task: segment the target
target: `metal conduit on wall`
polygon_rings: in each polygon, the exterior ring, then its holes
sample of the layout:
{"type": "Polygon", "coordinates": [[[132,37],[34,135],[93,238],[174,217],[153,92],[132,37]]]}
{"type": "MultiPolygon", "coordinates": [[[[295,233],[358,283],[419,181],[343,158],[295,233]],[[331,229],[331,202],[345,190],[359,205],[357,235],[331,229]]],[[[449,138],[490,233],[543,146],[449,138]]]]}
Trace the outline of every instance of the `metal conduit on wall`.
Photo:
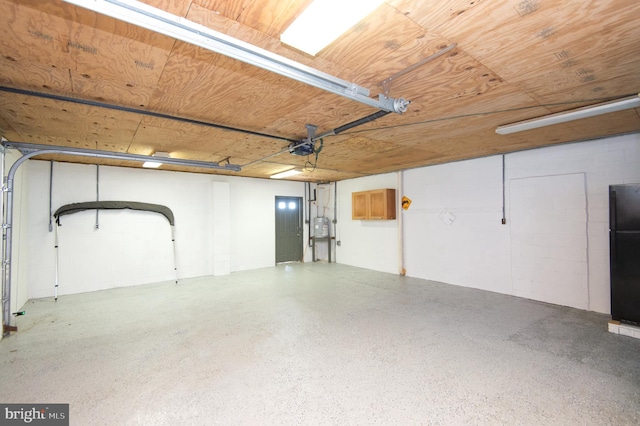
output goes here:
{"type": "Polygon", "coordinates": [[[338,182],[333,182],[333,235],[336,246],[336,248],[333,252],[333,261],[338,264],[338,182]]]}
{"type": "MultiPolygon", "coordinates": [[[[99,175],[99,165],[96,165],[96,201],[100,201],[99,192],[99,186],[100,182],[99,175]]],[[[100,210],[96,209],[96,216],[95,229],[98,230],[99,228],[99,211],[100,210]]]]}
{"type": "Polygon", "coordinates": [[[52,217],[53,213],[52,208],[52,204],[53,182],[53,161],[50,161],[49,187],[49,232],[53,231],[53,221],[52,217]]]}

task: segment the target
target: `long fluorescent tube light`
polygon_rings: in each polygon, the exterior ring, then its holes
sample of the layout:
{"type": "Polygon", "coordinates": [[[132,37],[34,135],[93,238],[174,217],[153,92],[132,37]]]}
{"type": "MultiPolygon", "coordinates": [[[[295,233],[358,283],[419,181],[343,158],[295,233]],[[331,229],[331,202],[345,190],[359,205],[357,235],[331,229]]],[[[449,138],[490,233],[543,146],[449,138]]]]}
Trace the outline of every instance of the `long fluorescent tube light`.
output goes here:
{"type": "Polygon", "coordinates": [[[280,179],[300,174],[303,172],[300,170],[295,169],[291,169],[289,170],[271,175],[270,178],[276,179],[280,179]]]}
{"type": "Polygon", "coordinates": [[[566,122],[600,115],[622,110],[640,107],[640,94],[617,100],[580,108],[564,112],[549,115],[502,126],[496,127],[496,133],[503,135],[519,132],[566,122]]]}
{"type": "MultiPolygon", "coordinates": [[[[159,161],[150,160],[149,161],[145,161],[142,166],[144,168],[159,168],[163,163],[163,161],[157,160],[159,161]]],[[[170,158],[170,157],[169,153],[165,152],[156,152],[151,156],[156,158],[163,159],[170,158]]]]}
{"type": "MultiPolygon", "coordinates": [[[[41,154],[59,154],[99,158],[123,160],[140,162],[149,161],[153,161],[154,157],[145,155],[122,153],[89,149],[47,145],[8,141],[1,144],[6,148],[11,148],[19,150],[24,156],[29,155],[35,156],[41,154]]],[[[180,166],[208,169],[224,170],[237,172],[241,171],[241,166],[233,164],[226,164],[223,166],[215,162],[209,162],[176,158],[165,158],[161,160],[165,164],[170,164],[180,166]]]]}
{"type": "MultiPolygon", "coordinates": [[[[399,113],[405,112],[408,102],[401,98],[392,98],[379,94],[378,99],[370,98],[368,89],[304,65],[204,26],[135,0],[63,0],[66,2],[173,38],[232,58],[303,83],[356,101],[383,110],[399,113]]],[[[330,21],[326,26],[331,26],[330,21]]]]}
{"type": "Polygon", "coordinates": [[[281,41],[286,44],[311,55],[315,55],[372,12],[384,2],[384,0],[314,0],[280,36],[281,41]]]}

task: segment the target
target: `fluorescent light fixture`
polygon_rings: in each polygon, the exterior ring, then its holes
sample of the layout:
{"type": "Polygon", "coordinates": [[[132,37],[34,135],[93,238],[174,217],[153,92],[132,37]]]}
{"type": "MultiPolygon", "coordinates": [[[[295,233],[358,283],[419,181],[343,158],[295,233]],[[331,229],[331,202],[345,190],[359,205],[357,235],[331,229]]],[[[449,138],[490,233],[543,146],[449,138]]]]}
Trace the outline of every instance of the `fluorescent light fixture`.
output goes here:
{"type": "Polygon", "coordinates": [[[314,0],[301,14],[281,35],[281,41],[286,44],[311,55],[315,55],[372,12],[384,2],[384,0],[314,0]]]}
{"type": "Polygon", "coordinates": [[[496,127],[496,133],[503,135],[519,132],[566,122],[600,115],[626,109],[636,108],[640,107],[640,94],[617,100],[580,108],[564,112],[549,115],[502,126],[496,127]]]}
{"type": "MultiPolygon", "coordinates": [[[[158,168],[164,163],[161,161],[145,161],[142,166],[142,167],[147,168],[158,168]]],[[[167,152],[157,152],[152,155],[152,157],[156,157],[160,159],[165,158],[170,158],[169,153],[167,152]]]]}
{"type": "MultiPolygon", "coordinates": [[[[405,112],[408,102],[401,98],[393,98],[379,94],[377,100],[369,97],[370,91],[366,88],[312,68],[191,21],[135,0],[64,0],[64,1],[120,20],[226,56],[323,90],[333,93],[382,110],[399,113],[405,112]]],[[[324,31],[332,31],[338,19],[353,14],[351,7],[357,4],[361,9],[356,11],[373,10],[372,5],[379,5],[383,0],[346,0],[341,3],[335,2],[334,16],[326,21],[322,18],[314,21],[323,28],[307,28],[313,37],[319,37],[324,31]]]]}
{"type": "Polygon", "coordinates": [[[295,169],[292,169],[272,175],[269,177],[275,179],[280,179],[293,176],[296,175],[300,174],[303,172],[300,170],[295,169]]]}
{"type": "MultiPolygon", "coordinates": [[[[31,156],[49,154],[60,154],[86,157],[112,159],[140,162],[144,162],[153,157],[145,155],[133,154],[87,149],[48,145],[17,142],[2,142],[2,147],[9,149],[15,149],[24,155],[18,161],[31,158],[31,156]]],[[[207,169],[232,171],[237,172],[241,171],[241,166],[233,164],[227,164],[223,166],[216,162],[210,162],[168,157],[162,159],[162,163],[185,167],[191,167],[207,169]]]]}

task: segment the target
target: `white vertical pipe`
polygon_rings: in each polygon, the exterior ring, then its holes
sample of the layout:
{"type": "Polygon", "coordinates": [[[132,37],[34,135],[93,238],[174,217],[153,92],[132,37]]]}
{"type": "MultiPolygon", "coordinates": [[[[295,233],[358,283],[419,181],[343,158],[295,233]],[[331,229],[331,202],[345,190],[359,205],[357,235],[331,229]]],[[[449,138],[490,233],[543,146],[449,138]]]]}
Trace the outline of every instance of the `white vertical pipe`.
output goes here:
{"type": "Polygon", "coordinates": [[[398,188],[396,198],[396,204],[398,224],[398,264],[399,274],[403,277],[406,273],[404,266],[403,233],[403,221],[402,202],[401,202],[403,194],[403,172],[399,171],[397,174],[397,186],[398,188]]]}
{"type": "MultiPolygon", "coordinates": [[[[99,171],[99,165],[96,165],[96,201],[100,201],[99,192],[99,187],[100,183],[99,176],[100,178],[99,171]]],[[[96,216],[95,229],[98,230],[99,228],[99,209],[96,209],[96,216]]]]}
{"type": "Polygon", "coordinates": [[[52,206],[52,202],[53,180],[53,161],[50,161],[50,166],[49,187],[49,232],[53,232],[52,206]]]}

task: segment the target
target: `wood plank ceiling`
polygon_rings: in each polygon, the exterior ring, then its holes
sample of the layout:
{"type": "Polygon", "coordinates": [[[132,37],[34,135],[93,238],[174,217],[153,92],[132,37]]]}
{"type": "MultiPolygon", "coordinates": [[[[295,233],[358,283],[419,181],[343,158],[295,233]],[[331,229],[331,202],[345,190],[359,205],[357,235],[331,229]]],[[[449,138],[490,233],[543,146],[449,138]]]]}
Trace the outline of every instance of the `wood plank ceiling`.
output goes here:
{"type": "MultiPolygon", "coordinates": [[[[313,58],[281,44],[278,37],[311,0],[145,0],[146,3],[369,89],[375,98],[382,90],[380,82],[455,42],[455,49],[394,81],[388,95],[412,100],[406,114],[392,114],[339,135],[325,138],[314,170],[308,165],[316,160],[287,153],[288,139],[299,140],[306,136],[305,123],[316,124],[319,134],[374,113],[375,109],[156,33],[56,0],[0,0],[0,23],[4,30],[0,39],[0,131],[7,140],[149,155],[156,151],[169,151],[172,157],[206,161],[227,161],[242,166],[242,172],[200,170],[163,165],[162,169],[227,174],[264,178],[292,167],[309,169],[293,179],[321,182],[344,179],[579,140],[640,131],[640,110],[633,109],[506,136],[495,134],[496,126],[640,93],[640,0],[422,0],[390,0],[313,58]],[[273,135],[269,137],[220,129],[216,127],[56,99],[44,95],[53,95],[129,108],[273,135]]],[[[141,163],[57,156],[61,160],[139,167],[141,163]]]]}

